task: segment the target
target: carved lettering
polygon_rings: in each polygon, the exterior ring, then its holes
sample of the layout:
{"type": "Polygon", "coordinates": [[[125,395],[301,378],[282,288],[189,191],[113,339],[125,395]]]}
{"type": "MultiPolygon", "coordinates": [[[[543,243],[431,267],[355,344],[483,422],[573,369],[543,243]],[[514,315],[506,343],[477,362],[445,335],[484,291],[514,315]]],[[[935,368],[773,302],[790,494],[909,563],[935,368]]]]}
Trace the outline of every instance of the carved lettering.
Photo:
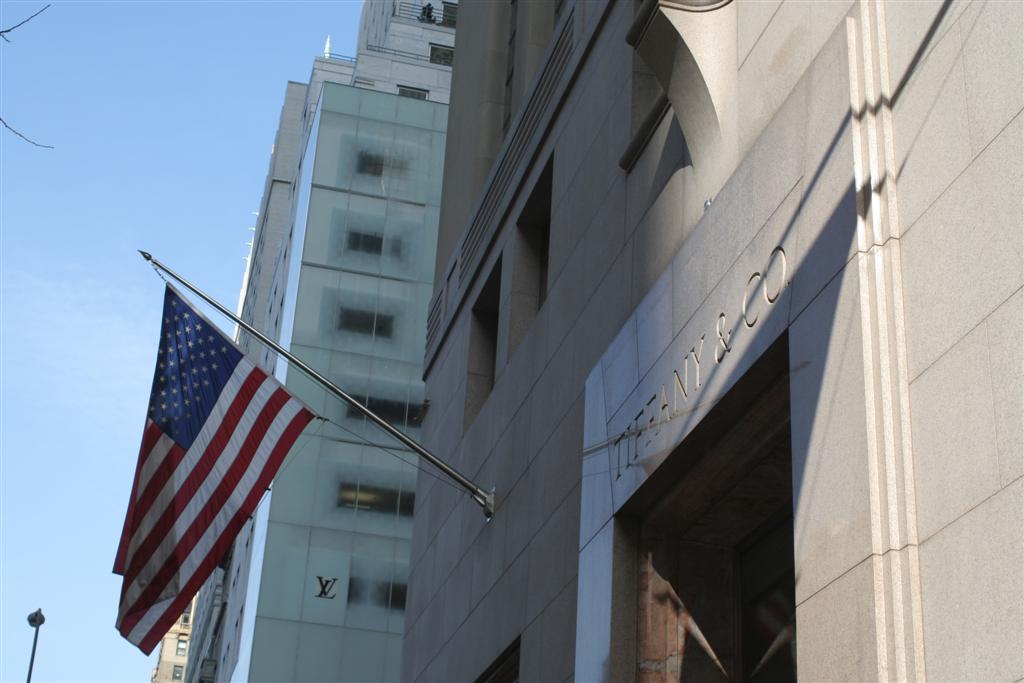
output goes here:
{"type": "Polygon", "coordinates": [[[677,370],[673,370],[674,381],[673,402],[673,413],[677,412],[678,406],[678,397],[681,392],[684,402],[688,397],[686,385],[688,381],[688,363],[686,363],[684,358],[684,377],[681,379],[677,370]]]}
{"type": "Polygon", "coordinates": [[[730,342],[732,331],[731,327],[727,332],[724,328],[724,324],[726,320],[726,314],[720,313],[716,326],[716,331],[718,339],[715,349],[715,363],[719,365],[727,352],[731,351],[731,346],[730,342]]]}
{"type": "Polygon", "coordinates": [[[700,336],[699,346],[692,347],[690,354],[693,357],[695,366],[695,380],[694,389],[701,388],[700,362],[700,357],[703,351],[705,335],[700,336]]]}
{"type": "Polygon", "coordinates": [[[762,291],[766,302],[770,304],[774,303],[779,297],[784,289],[788,284],[788,273],[786,256],[784,251],[781,246],[775,248],[770,254],[764,277],[762,281],[762,291]],[[768,287],[769,275],[772,271],[773,264],[777,261],[781,262],[781,278],[776,288],[774,294],[769,294],[768,287]]]}
{"type": "MultiPolygon", "coordinates": [[[[650,411],[648,419],[646,421],[646,425],[647,437],[644,444],[645,447],[649,446],[651,442],[651,437],[650,430],[654,425],[657,413],[650,411]]],[[[657,394],[653,394],[646,403],[641,414],[648,413],[648,409],[658,398],[657,394]]]]}
{"type": "Polygon", "coordinates": [[[748,306],[750,294],[750,284],[761,280],[761,275],[759,272],[755,272],[750,277],[745,287],[743,295],[741,312],[744,323],[748,328],[752,328],[756,323],[758,319],[758,314],[754,314],[754,319],[750,321],[748,314],[748,306]]]}
{"type": "Polygon", "coordinates": [[[319,591],[315,596],[316,598],[333,599],[337,596],[332,591],[337,581],[337,578],[326,578],[322,576],[316,576],[319,584],[319,591]]]}

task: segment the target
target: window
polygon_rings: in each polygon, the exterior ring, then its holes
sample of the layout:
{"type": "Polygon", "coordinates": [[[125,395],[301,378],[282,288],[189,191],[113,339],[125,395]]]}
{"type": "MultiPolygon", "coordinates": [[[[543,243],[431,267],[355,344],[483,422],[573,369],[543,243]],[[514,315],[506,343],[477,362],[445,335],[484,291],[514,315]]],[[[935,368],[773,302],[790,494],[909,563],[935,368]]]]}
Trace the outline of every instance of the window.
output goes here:
{"type": "Polygon", "coordinates": [[[385,338],[391,338],[393,334],[394,322],[394,316],[382,314],[375,314],[374,312],[356,309],[342,308],[339,319],[338,329],[385,338]]]}
{"type": "Polygon", "coordinates": [[[181,625],[186,627],[190,625],[191,611],[191,604],[186,607],[181,618],[181,625]]]}
{"type": "Polygon", "coordinates": [[[440,45],[430,44],[430,54],[429,58],[431,63],[450,67],[453,63],[454,50],[450,47],[440,45]]]}
{"type": "Polygon", "coordinates": [[[349,231],[347,238],[347,250],[377,255],[381,254],[383,250],[383,236],[376,233],[368,233],[356,231],[349,231]]]}
{"type": "Polygon", "coordinates": [[[337,499],[337,507],[343,507],[392,514],[397,511],[400,516],[412,516],[413,510],[414,493],[410,491],[404,492],[391,488],[346,482],[340,482],[337,499]]]}
{"type": "Polygon", "coordinates": [[[446,27],[455,28],[456,26],[458,7],[456,3],[442,2],[442,20],[441,25],[446,27]]]}
{"type": "MultiPolygon", "coordinates": [[[[406,402],[402,401],[369,396],[365,404],[368,409],[392,424],[401,426],[405,423],[406,409],[406,402]]],[[[347,417],[354,418],[361,418],[363,415],[359,410],[349,405],[347,411],[347,417]]]]}
{"type": "Polygon", "coordinates": [[[360,151],[357,156],[357,172],[361,174],[377,176],[382,176],[384,171],[385,161],[384,156],[364,151],[360,151]]]}
{"type": "Polygon", "coordinates": [[[183,667],[179,665],[174,665],[172,671],[172,677],[171,675],[172,680],[183,680],[183,667]]]}
{"type": "Polygon", "coordinates": [[[520,641],[517,637],[515,642],[504,651],[488,668],[481,676],[477,678],[475,683],[519,683],[520,641]]]}
{"type": "Polygon", "coordinates": [[[406,86],[398,85],[398,95],[414,99],[426,100],[429,93],[428,90],[406,86]]]}
{"type": "Polygon", "coordinates": [[[501,275],[501,262],[499,259],[482,288],[472,309],[467,373],[466,402],[464,412],[464,426],[468,426],[476,416],[493,387],[496,373],[501,275]]]}
{"type": "Polygon", "coordinates": [[[187,639],[183,637],[178,637],[176,645],[176,655],[180,657],[186,656],[187,650],[187,639]]]}

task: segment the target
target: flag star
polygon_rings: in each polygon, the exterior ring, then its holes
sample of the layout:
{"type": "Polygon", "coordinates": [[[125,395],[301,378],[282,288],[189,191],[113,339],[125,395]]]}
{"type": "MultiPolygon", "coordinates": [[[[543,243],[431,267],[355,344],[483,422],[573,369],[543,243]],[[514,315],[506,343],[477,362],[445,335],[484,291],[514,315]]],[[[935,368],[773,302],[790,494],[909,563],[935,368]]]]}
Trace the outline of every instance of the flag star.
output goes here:
{"type": "Polygon", "coordinates": [[[221,352],[223,353],[227,353],[227,348],[226,346],[222,346],[221,348],[221,352]]]}
{"type": "Polygon", "coordinates": [[[198,373],[199,371],[197,367],[193,367],[191,370],[191,372],[193,375],[198,373]]]}
{"type": "Polygon", "coordinates": [[[196,398],[197,401],[199,401],[202,399],[202,395],[201,394],[197,394],[195,398],[196,398]]]}
{"type": "Polygon", "coordinates": [[[205,386],[209,386],[210,384],[209,380],[204,379],[203,381],[203,385],[205,386]]]}
{"type": "Polygon", "coordinates": [[[170,367],[174,367],[176,363],[175,362],[174,360],[170,360],[168,363],[169,368],[170,367]]]}
{"type": "Polygon", "coordinates": [[[161,362],[159,364],[158,362],[158,367],[162,369],[165,368],[165,364],[161,362]]]}
{"type": "Polygon", "coordinates": [[[206,353],[203,351],[202,350],[199,354],[199,356],[201,359],[206,357],[206,353]]]}
{"type": "Polygon", "coordinates": [[[190,340],[189,340],[187,344],[187,345],[190,349],[193,348],[194,344],[194,342],[190,340]]]}
{"type": "Polygon", "coordinates": [[[192,332],[192,328],[190,325],[186,325],[185,329],[186,333],[190,333],[192,332]]]}
{"type": "Polygon", "coordinates": [[[162,375],[159,376],[159,381],[164,382],[166,381],[166,377],[162,375]]]}
{"type": "Polygon", "coordinates": [[[178,315],[174,315],[173,317],[175,321],[177,321],[179,320],[179,316],[178,315]]]}
{"type": "Polygon", "coordinates": [[[198,337],[197,340],[199,344],[203,344],[204,343],[204,339],[202,337],[198,337]]]}
{"type": "Polygon", "coordinates": [[[166,397],[167,393],[166,390],[161,390],[161,395],[162,397],[166,397]]]}
{"type": "Polygon", "coordinates": [[[166,410],[167,406],[167,404],[166,403],[162,403],[161,406],[161,410],[166,410]]]}
{"type": "Polygon", "coordinates": [[[201,331],[202,327],[198,322],[197,324],[196,322],[195,327],[196,332],[197,332],[201,331]]]}
{"type": "Polygon", "coordinates": [[[172,306],[176,307],[178,304],[177,300],[176,299],[172,299],[171,302],[172,306]]]}
{"type": "Polygon", "coordinates": [[[178,329],[177,328],[176,333],[179,336],[183,335],[182,334],[182,330],[178,329]]]}
{"type": "Polygon", "coordinates": [[[174,409],[177,409],[179,405],[179,403],[174,401],[172,405],[174,409]]]}
{"type": "Polygon", "coordinates": [[[214,341],[214,337],[211,335],[207,337],[208,341],[212,342],[214,341]]]}
{"type": "Polygon", "coordinates": [[[184,399],[183,403],[186,406],[190,405],[191,401],[188,399],[184,399]]]}
{"type": "Polygon", "coordinates": [[[185,319],[189,319],[190,317],[190,313],[186,312],[183,315],[185,319]]]}
{"type": "Polygon", "coordinates": [[[175,387],[173,387],[171,391],[172,394],[177,394],[178,392],[177,388],[175,387]]]}
{"type": "Polygon", "coordinates": [[[211,363],[211,367],[213,370],[217,370],[218,367],[216,363],[211,363]]]}
{"type": "Polygon", "coordinates": [[[170,318],[165,317],[164,320],[165,324],[170,324],[171,321],[170,318]]]}

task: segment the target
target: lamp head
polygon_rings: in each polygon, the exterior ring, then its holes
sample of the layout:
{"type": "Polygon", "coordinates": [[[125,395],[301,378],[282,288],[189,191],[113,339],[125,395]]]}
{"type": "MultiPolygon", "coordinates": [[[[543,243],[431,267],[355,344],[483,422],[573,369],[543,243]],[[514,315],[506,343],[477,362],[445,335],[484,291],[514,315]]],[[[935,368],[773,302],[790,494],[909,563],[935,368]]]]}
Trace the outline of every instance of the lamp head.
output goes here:
{"type": "Polygon", "coordinates": [[[28,624],[34,628],[38,628],[45,622],[45,618],[41,609],[37,609],[36,611],[27,616],[28,624]]]}

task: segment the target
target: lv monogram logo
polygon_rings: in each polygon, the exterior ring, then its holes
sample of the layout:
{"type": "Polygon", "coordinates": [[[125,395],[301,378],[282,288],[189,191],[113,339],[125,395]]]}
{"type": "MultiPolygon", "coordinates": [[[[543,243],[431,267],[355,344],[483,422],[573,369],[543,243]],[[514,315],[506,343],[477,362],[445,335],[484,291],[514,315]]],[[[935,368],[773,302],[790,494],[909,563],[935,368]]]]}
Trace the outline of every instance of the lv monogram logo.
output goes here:
{"type": "Polygon", "coordinates": [[[332,592],[338,578],[327,578],[320,576],[316,576],[319,584],[319,593],[314,597],[328,599],[333,599],[336,597],[336,593],[332,592]]]}

